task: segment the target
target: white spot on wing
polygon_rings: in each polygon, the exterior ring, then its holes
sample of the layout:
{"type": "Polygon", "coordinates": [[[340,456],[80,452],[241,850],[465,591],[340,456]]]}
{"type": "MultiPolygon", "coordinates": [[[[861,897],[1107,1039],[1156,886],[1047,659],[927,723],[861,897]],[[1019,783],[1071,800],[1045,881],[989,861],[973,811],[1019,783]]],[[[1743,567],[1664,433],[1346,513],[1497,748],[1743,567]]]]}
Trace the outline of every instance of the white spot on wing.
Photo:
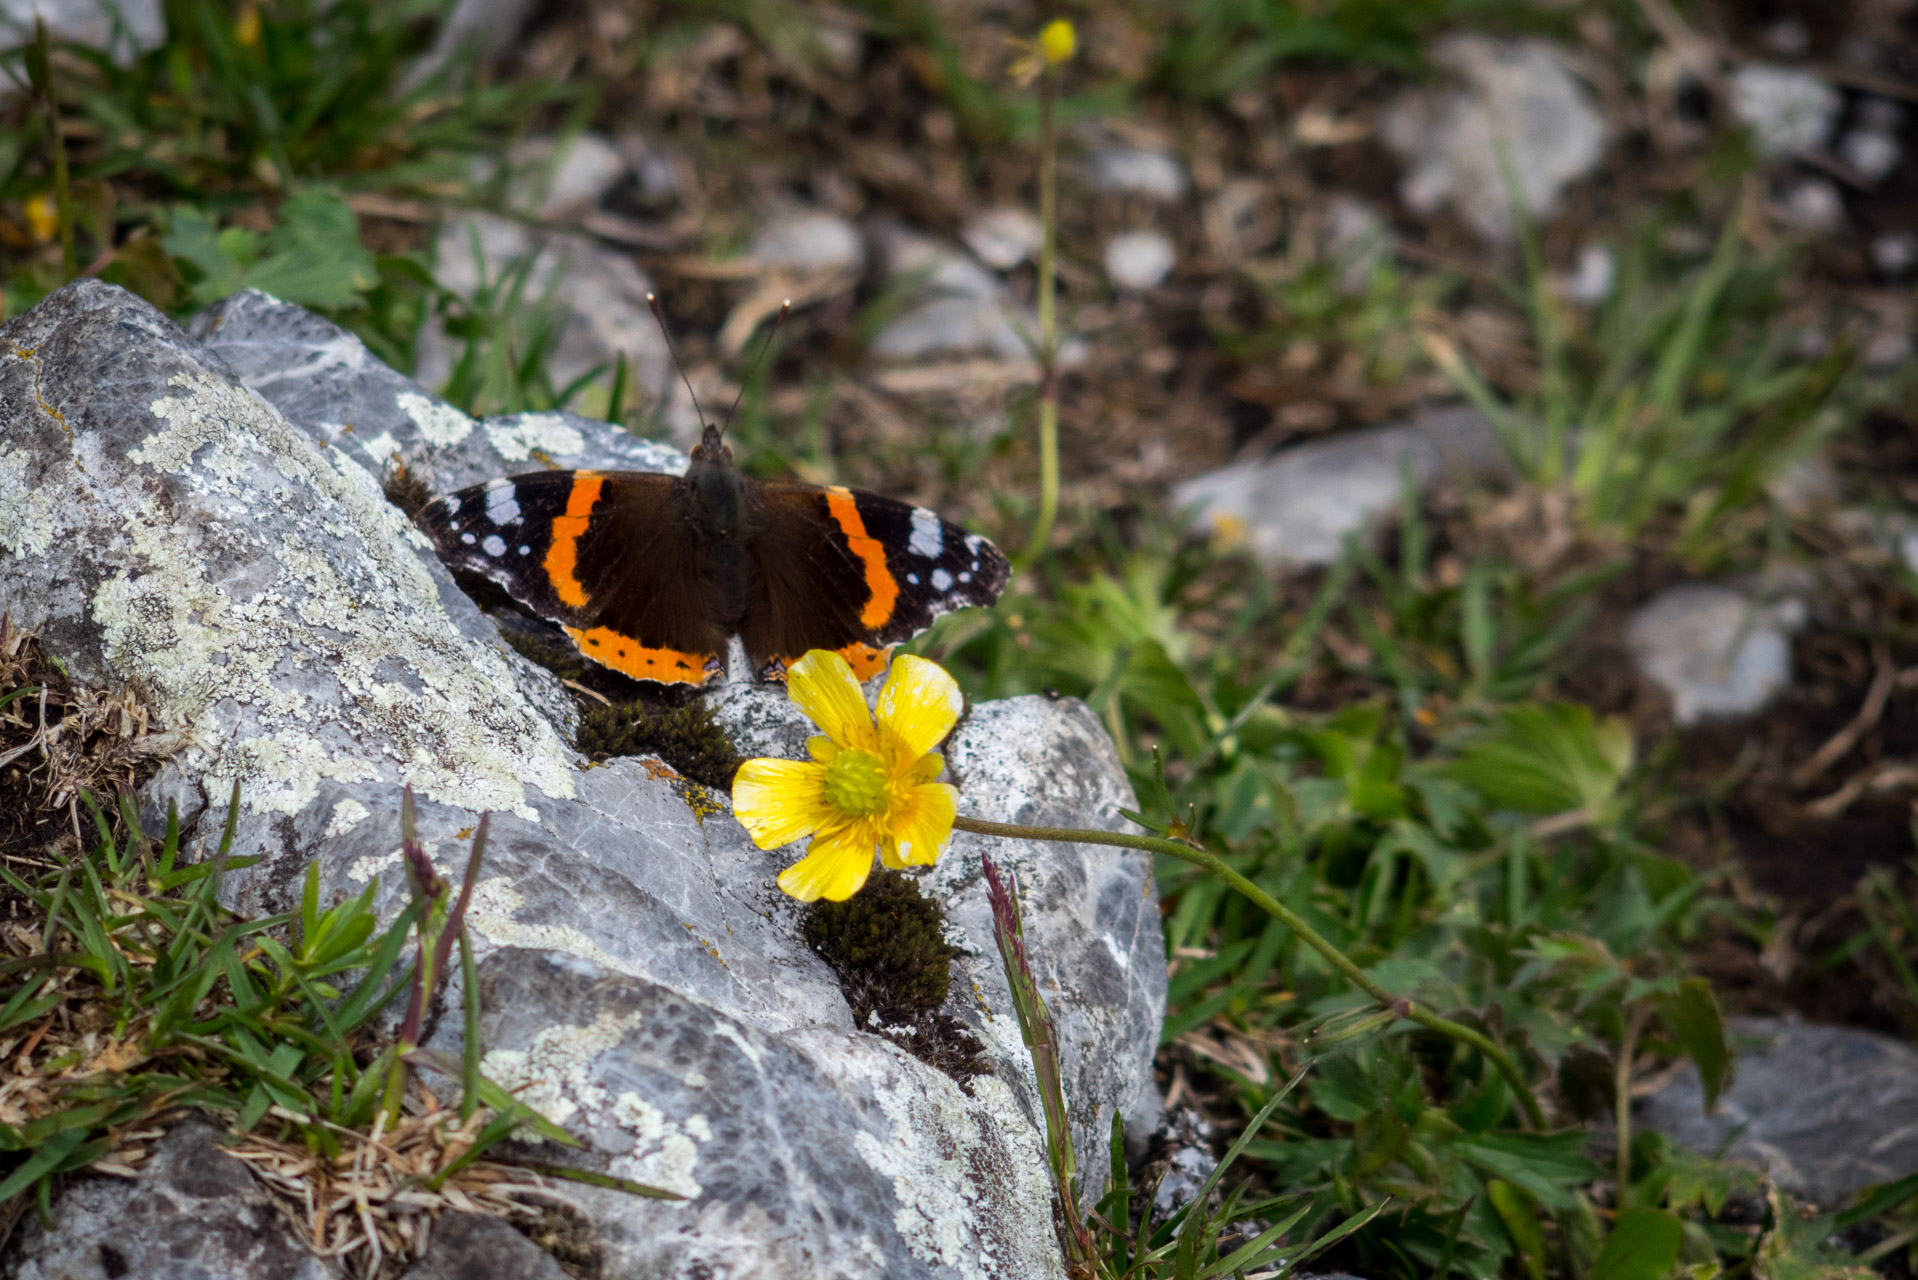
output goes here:
{"type": "Polygon", "coordinates": [[[449,495],[444,500],[444,504],[446,509],[449,514],[455,514],[461,509],[461,501],[457,496],[449,495]]]}
{"type": "Polygon", "coordinates": [[[496,558],[504,556],[506,549],[506,542],[496,534],[485,538],[481,544],[483,550],[488,556],[496,558]]]}
{"type": "Polygon", "coordinates": [[[911,585],[918,585],[920,581],[919,576],[913,572],[906,575],[906,581],[911,585]]]}
{"type": "Polygon", "coordinates": [[[914,507],[911,516],[911,534],[908,549],[922,558],[937,559],[943,552],[943,532],[940,519],[934,512],[924,508],[914,507]]]}
{"type": "Polygon", "coordinates": [[[949,590],[953,584],[952,575],[942,568],[934,570],[931,576],[931,583],[936,590],[943,592],[949,590]]]}
{"type": "Polygon", "coordinates": [[[476,542],[476,538],[474,534],[468,532],[461,535],[461,542],[465,545],[472,545],[476,542]]]}
{"type": "Polygon", "coordinates": [[[488,518],[496,525],[503,526],[516,522],[520,519],[521,511],[516,499],[516,487],[507,481],[495,481],[488,485],[486,493],[486,506],[488,518]]]}

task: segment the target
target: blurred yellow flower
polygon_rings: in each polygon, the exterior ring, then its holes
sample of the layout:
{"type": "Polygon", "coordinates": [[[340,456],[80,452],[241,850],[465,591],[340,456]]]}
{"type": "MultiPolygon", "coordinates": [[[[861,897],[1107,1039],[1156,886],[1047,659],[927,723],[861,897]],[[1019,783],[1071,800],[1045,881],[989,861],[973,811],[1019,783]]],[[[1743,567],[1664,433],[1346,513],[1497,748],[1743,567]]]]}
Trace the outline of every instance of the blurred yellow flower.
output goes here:
{"type": "Polygon", "coordinates": [[[1014,38],[1009,42],[1022,53],[1009,68],[1009,76],[1020,85],[1030,84],[1045,69],[1062,64],[1071,58],[1076,49],[1076,30],[1070,20],[1056,19],[1045,26],[1035,41],[1014,38]]]}
{"type": "Polygon", "coordinates": [[[736,774],[732,790],[734,813],[760,848],[773,850],[810,834],[808,854],[778,877],[781,889],[802,901],[847,899],[861,888],[870,875],[874,852],[888,868],[933,864],[949,843],[956,810],[957,788],[937,781],[944,759],[932,751],[950,732],[963,710],[964,699],[952,677],[935,663],[908,655],[895,658],[878,699],[876,723],[848,661],[837,653],[814,649],[790,667],[787,679],[790,697],[824,732],[808,740],[809,761],[749,759],[736,774]]]}
{"type": "Polygon", "coordinates": [[[59,231],[58,205],[54,196],[48,192],[28,197],[24,203],[24,211],[30,234],[37,243],[49,242],[59,231]]]}
{"type": "Polygon", "coordinates": [[[235,39],[241,46],[250,48],[256,46],[260,40],[262,25],[262,17],[257,5],[247,4],[241,9],[235,24],[235,39]]]}

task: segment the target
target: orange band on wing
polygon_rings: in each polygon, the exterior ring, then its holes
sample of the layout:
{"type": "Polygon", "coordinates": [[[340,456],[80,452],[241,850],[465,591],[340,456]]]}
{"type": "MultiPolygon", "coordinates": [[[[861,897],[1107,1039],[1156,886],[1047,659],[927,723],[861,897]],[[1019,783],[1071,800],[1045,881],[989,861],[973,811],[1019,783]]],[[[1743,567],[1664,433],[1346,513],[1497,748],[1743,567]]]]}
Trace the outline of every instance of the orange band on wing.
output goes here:
{"type": "Polygon", "coordinates": [[[551,542],[542,566],[562,603],[576,608],[585,606],[589,597],[575,576],[577,561],[577,540],[586,530],[591,512],[601,494],[605,478],[600,472],[582,471],[576,473],[564,515],[553,518],[551,529],[551,542]]]}
{"type": "Polygon", "coordinates": [[[870,594],[861,614],[861,623],[872,630],[881,627],[892,618],[899,587],[887,566],[883,546],[867,534],[853,494],[841,486],[826,489],[830,514],[846,536],[851,550],[863,561],[865,581],[870,594]]]}
{"type": "Polygon", "coordinates": [[[584,655],[629,677],[665,683],[703,684],[716,672],[716,656],[647,647],[632,638],[606,627],[583,629],[568,626],[563,628],[584,655]]]}
{"type": "Polygon", "coordinates": [[[837,650],[849,663],[857,679],[862,683],[883,672],[886,668],[891,647],[877,648],[860,641],[837,650]]]}

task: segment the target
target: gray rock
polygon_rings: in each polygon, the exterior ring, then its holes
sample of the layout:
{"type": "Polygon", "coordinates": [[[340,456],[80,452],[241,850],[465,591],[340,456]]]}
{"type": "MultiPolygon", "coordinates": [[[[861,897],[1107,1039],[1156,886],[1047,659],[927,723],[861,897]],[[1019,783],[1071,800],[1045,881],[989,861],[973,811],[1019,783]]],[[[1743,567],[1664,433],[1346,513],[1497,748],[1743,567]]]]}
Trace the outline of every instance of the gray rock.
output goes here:
{"type": "MultiPolygon", "coordinates": [[[[229,901],[249,913],[287,908],[310,862],[329,901],[379,879],[378,910],[399,907],[399,784],[417,790],[421,838],[444,876],[462,875],[478,810],[492,810],[491,838],[468,918],[490,989],[489,1067],[583,1131],[597,1166],[699,1193],[686,1205],[581,1190],[578,1204],[606,1250],[606,1280],[706,1271],[741,1276],[1058,1276],[1032,1081],[993,948],[978,859],[984,842],[962,835],[924,883],[947,903],[960,965],[948,1011],[977,1028],[995,1073],[965,1091],[852,1023],[832,973],[801,942],[799,909],[774,883],[793,853],[758,851],[718,797],[646,759],[581,768],[542,706],[535,675],[509,663],[494,626],[458,591],[355,454],[303,429],[232,378],[232,367],[121,289],[81,280],[0,330],[0,598],[90,682],[141,685],[166,724],[192,727],[179,778],[220,797],[235,776],[246,782],[237,849],[265,860],[227,879],[229,901]],[[712,1050],[711,1099],[655,1037],[712,1050]],[[802,1158],[839,1171],[798,1188],[765,1171],[802,1158]],[[700,1125],[762,1143],[704,1141],[700,1125]],[[551,998],[507,998],[530,982],[551,998]]],[[[1163,945],[1149,857],[1107,849],[1010,843],[993,850],[1028,886],[1028,941],[1060,1012],[1071,1114],[1083,1151],[1099,1152],[1115,1108],[1146,1132],[1157,1118],[1150,1068],[1164,997],[1163,945]]],[[[1079,703],[1024,699],[976,707],[945,750],[969,813],[1113,827],[1132,796],[1100,725],[1079,703]]],[[[237,300],[217,330],[258,381],[316,424],[351,422],[355,404],[390,412],[398,383],[261,300],[237,300]]],[[[782,689],[727,688],[727,711],[757,750],[752,724],[804,734],[782,689]]],[[[459,1018],[438,1018],[435,1044],[456,1048],[459,1018]]],[[[210,807],[197,824],[203,838],[222,815],[210,807]]]]}
{"type": "Polygon", "coordinates": [[[1101,190],[1123,194],[1142,195],[1161,202],[1175,201],[1184,195],[1189,185],[1184,167],[1175,156],[1163,152],[1133,147],[1107,147],[1092,152],[1089,157],[1094,182],[1101,190]]]}
{"type": "Polygon", "coordinates": [[[612,142],[601,134],[584,132],[570,138],[538,137],[524,139],[512,147],[507,160],[510,177],[506,206],[516,214],[548,221],[575,217],[593,209],[628,172],[628,160],[612,142]]]}
{"type": "Polygon", "coordinates": [[[328,1280],[339,1273],[312,1255],[285,1217],[277,1210],[244,1163],[222,1151],[217,1130],[201,1120],[187,1120],[165,1135],[134,1179],[88,1175],[68,1184],[54,1199],[51,1229],[28,1213],[11,1248],[7,1274],[18,1280],[328,1280]]]}
{"type": "Polygon", "coordinates": [[[1408,207],[1428,216],[1448,201],[1468,224],[1488,240],[1509,241],[1515,235],[1506,160],[1527,210],[1541,220],[1552,216],[1564,187],[1598,169],[1608,134],[1604,117],[1557,47],[1540,39],[1506,41],[1473,35],[1456,35],[1439,40],[1430,54],[1431,62],[1456,74],[1464,83],[1456,90],[1414,89],[1392,100],[1381,119],[1381,138],[1408,167],[1399,192],[1408,207]]]}
{"type": "Polygon", "coordinates": [[[1918,264],[1918,238],[1908,233],[1891,233],[1874,238],[1870,250],[1874,267],[1882,275],[1890,279],[1897,279],[1902,277],[1918,264]]]}
{"type": "Polygon", "coordinates": [[[133,53],[159,45],[165,38],[163,6],[158,0],[0,0],[0,48],[13,48],[32,41],[36,16],[45,20],[51,40],[75,42],[111,52],[121,62],[129,61],[133,53]]]}
{"type": "Polygon", "coordinates": [[[1339,266],[1339,291],[1349,296],[1362,296],[1369,290],[1375,271],[1391,259],[1397,248],[1390,223],[1381,212],[1362,199],[1345,193],[1334,193],[1327,200],[1327,220],[1321,246],[1322,255],[1339,266]]]}
{"type": "Polygon", "coordinates": [[[462,57],[469,57],[483,64],[499,62],[509,51],[532,8],[531,0],[458,0],[437,33],[433,44],[408,73],[403,85],[408,89],[416,87],[462,57]]]}
{"type": "Polygon", "coordinates": [[[1601,244],[1590,244],[1582,248],[1572,271],[1563,282],[1560,293],[1568,300],[1583,305],[1597,305],[1610,296],[1615,285],[1617,273],[1616,257],[1609,247],[1601,244]]]}
{"type": "Polygon", "coordinates": [[[770,220],[757,230],[747,252],[748,258],[762,268],[802,273],[862,271],[866,261],[865,242],[857,226],[839,215],[820,211],[799,211],[770,220]]]}
{"type": "Polygon", "coordinates": [[[1844,102],[1836,89],[1813,73],[1788,66],[1752,62],[1737,69],[1730,78],[1730,107],[1735,118],[1749,129],[1755,149],[1765,158],[1777,158],[1818,150],[1826,144],[1844,102]]]}
{"type": "Polygon", "coordinates": [[[1107,241],[1103,255],[1105,269],[1113,284],[1121,290],[1142,291],[1155,287],[1167,277],[1176,263],[1176,250],[1169,237],[1155,230],[1140,230],[1117,234],[1107,241]]]}
{"type": "Polygon", "coordinates": [[[1918,1172],[1918,1047],[1866,1031],[1766,1018],[1733,1018],[1728,1028],[1738,1052],[1737,1075],[1709,1116],[1702,1113],[1703,1096],[1696,1070],[1689,1065],[1672,1083],[1638,1105],[1638,1122],[1708,1155],[1724,1148],[1728,1158],[1767,1170],[1782,1189],[1823,1208],[1840,1209],[1862,1188],[1918,1172]]]}
{"type": "Polygon", "coordinates": [[[1787,191],[1779,209],[1781,219],[1789,228],[1810,235],[1830,235],[1841,229],[1844,222],[1844,204],[1837,187],[1826,179],[1814,177],[1793,184],[1787,191]]]}
{"type": "Polygon", "coordinates": [[[1750,714],[1762,708],[1775,692],[1789,684],[1791,669],[1790,635],[1803,621],[1803,605],[1796,600],[1764,605],[1731,588],[1713,584],[1688,584],[1670,588],[1634,612],[1627,625],[1627,641],[1640,671],[1670,694],[1676,722],[1689,725],[1707,717],[1750,714]]]}
{"type": "Polygon", "coordinates": [[[551,467],[618,469],[683,473],[688,461],[679,451],[602,422],[563,412],[528,413],[474,420],[382,363],[356,337],[320,316],[250,289],[219,302],[195,318],[190,332],[248,387],[325,448],[338,449],[377,477],[400,461],[434,492],[444,492],[503,476],[551,467]]]}
{"type": "MultiPolygon", "coordinates": [[[[610,383],[616,359],[623,354],[634,382],[652,404],[659,404],[672,382],[671,356],[645,299],[652,284],[629,257],[577,235],[540,232],[521,223],[489,214],[471,213],[450,219],[438,236],[435,267],[440,285],[472,300],[528,263],[522,297],[527,307],[544,302],[556,308],[561,333],[547,366],[555,390],[598,368],[600,381],[610,383]]],[[[416,377],[428,386],[444,386],[460,356],[437,316],[423,326],[418,343],[416,377]]]]}
{"type": "Polygon", "coordinates": [[[1033,213],[1020,206],[1001,206],[986,211],[968,222],[961,233],[962,240],[980,261],[997,270],[1009,270],[1039,253],[1043,240],[1043,226],[1033,213]]]}
{"type": "Polygon", "coordinates": [[[557,1262],[503,1220],[485,1214],[448,1212],[433,1223],[424,1257],[404,1273],[404,1280],[565,1280],[566,1275],[557,1262]]]}
{"type": "Polygon", "coordinates": [[[1405,424],[1359,430],[1286,448],[1266,459],[1235,464],[1184,482],[1174,488],[1171,500],[1177,509],[1196,508],[1197,523],[1228,539],[1243,539],[1262,560],[1277,567],[1333,564],[1343,553],[1345,540],[1400,509],[1403,499],[1402,474],[1409,466],[1414,483],[1422,487],[1445,474],[1479,477],[1504,467],[1504,457],[1491,426],[1476,410],[1461,406],[1424,411],[1405,424]]]}
{"type": "Polygon", "coordinates": [[[1895,134],[1888,131],[1860,128],[1847,133],[1839,146],[1839,156],[1853,171],[1869,182],[1877,182],[1895,170],[1902,159],[1902,146],[1895,134]]]}

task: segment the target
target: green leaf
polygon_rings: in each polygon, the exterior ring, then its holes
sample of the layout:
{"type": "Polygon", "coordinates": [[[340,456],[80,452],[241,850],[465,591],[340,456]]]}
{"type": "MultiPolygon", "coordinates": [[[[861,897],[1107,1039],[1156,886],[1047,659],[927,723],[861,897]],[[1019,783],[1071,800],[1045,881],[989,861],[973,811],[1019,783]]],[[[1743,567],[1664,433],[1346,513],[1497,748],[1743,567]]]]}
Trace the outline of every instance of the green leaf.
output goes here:
{"type": "Polygon", "coordinates": [[[57,1134],[36,1150],[0,1184],[0,1203],[5,1203],[28,1189],[61,1166],[69,1155],[84,1142],[87,1131],[83,1128],[70,1128],[57,1134]]]}
{"type": "Polygon", "coordinates": [[[1600,1252],[1586,1280],[1660,1280],[1676,1262],[1683,1243],[1684,1232],[1681,1222],[1673,1215],[1655,1210],[1627,1208],[1619,1212],[1613,1229],[1600,1252]]]}
{"type": "Polygon", "coordinates": [[[1681,981],[1675,994],[1657,998],[1655,1007],[1661,1021],[1698,1066],[1704,1093],[1704,1112],[1710,1113],[1730,1075],[1732,1057],[1720,1011],[1708,981],[1700,976],[1681,981]]]}
{"type": "Polygon", "coordinates": [[[1354,1132],[1356,1173],[1367,1174],[1375,1172],[1391,1162],[1403,1152],[1410,1137],[1410,1130],[1394,1110],[1388,1107],[1369,1112],[1358,1122],[1354,1132]]]}
{"type": "Polygon", "coordinates": [[[1461,756],[1443,766],[1445,773],[1474,788],[1495,808],[1535,814],[1554,814],[1583,809],[1592,822],[1604,822],[1614,816],[1614,800],[1633,759],[1629,727],[1615,717],[1599,722],[1583,704],[1524,704],[1506,711],[1497,725],[1468,739],[1461,756]]]}
{"type": "Polygon", "coordinates": [[[1586,1137],[1578,1131],[1557,1134],[1480,1134],[1459,1138],[1451,1145],[1469,1162],[1524,1189],[1550,1210],[1571,1209],[1575,1203],[1567,1188],[1582,1185],[1598,1175],[1598,1167],[1582,1154],[1586,1137]]]}
{"type": "Polygon", "coordinates": [[[1488,1196],[1497,1214],[1511,1236],[1528,1275],[1534,1280],[1544,1280],[1546,1252],[1543,1234],[1537,1219],[1524,1194],[1511,1184],[1500,1180],[1492,1180],[1487,1186],[1488,1196]]]}

